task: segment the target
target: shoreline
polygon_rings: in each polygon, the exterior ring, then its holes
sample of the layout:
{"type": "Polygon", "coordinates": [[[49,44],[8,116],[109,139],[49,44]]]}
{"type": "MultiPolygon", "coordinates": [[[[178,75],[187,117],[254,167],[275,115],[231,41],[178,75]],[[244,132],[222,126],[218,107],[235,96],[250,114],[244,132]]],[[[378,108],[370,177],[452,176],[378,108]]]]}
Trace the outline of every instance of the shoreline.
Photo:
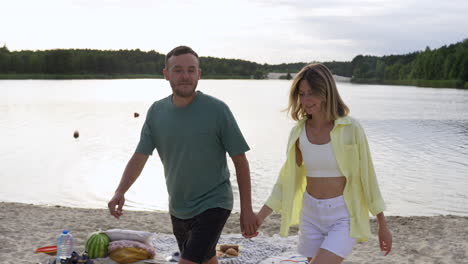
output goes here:
{"type": "MultiPolygon", "coordinates": [[[[3,244],[0,248],[0,258],[3,263],[37,263],[48,258],[46,254],[35,254],[34,250],[39,247],[54,245],[56,237],[64,229],[69,229],[75,238],[75,248],[77,252],[82,252],[87,237],[91,232],[116,228],[137,230],[163,234],[172,234],[171,221],[168,212],[156,211],[134,211],[124,210],[124,215],[118,220],[110,216],[107,209],[92,209],[72,208],[57,206],[45,206],[5,202],[0,202],[0,240],[3,244]]],[[[356,245],[350,257],[342,263],[463,263],[467,263],[468,257],[468,216],[439,215],[441,216],[413,216],[409,217],[393,216],[386,216],[388,225],[393,235],[394,244],[391,254],[386,257],[381,257],[378,247],[376,219],[371,219],[372,235],[367,242],[356,245]]],[[[265,236],[273,236],[279,232],[280,218],[278,214],[272,214],[265,222],[259,231],[265,236]]],[[[222,234],[240,234],[239,213],[235,212],[230,215],[222,234]]],[[[290,236],[297,235],[297,227],[291,229],[290,236]]]]}
{"type": "MultiPolygon", "coordinates": [[[[164,76],[159,74],[0,74],[0,80],[108,80],[131,79],[164,79],[164,76]]],[[[463,82],[459,80],[424,80],[420,79],[400,80],[390,80],[362,79],[335,75],[334,74],[335,82],[344,82],[358,84],[400,86],[411,86],[425,88],[467,89],[468,89],[468,82],[463,82]]],[[[222,75],[218,76],[212,75],[202,76],[200,80],[287,80],[280,78],[280,75],[285,75],[288,73],[280,73],[270,72],[271,76],[263,79],[256,79],[249,76],[228,76],[222,75]]]]}
{"type": "Polygon", "coordinates": [[[432,88],[453,89],[468,89],[468,82],[464,82],[460,80],[433,80],[417,79],[395,80],[386,80],[370,79],[350,78],[350,82],[354,84],[361,84],[378,85],[401,86],[412,86],[424,88],[432,88]]]}

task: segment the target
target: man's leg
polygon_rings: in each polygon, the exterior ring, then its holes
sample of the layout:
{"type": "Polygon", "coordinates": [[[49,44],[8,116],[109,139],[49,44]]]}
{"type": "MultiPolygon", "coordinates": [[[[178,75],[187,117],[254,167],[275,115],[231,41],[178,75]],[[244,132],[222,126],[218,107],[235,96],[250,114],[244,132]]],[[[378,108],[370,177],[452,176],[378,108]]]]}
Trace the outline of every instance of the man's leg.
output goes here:
{"type": "MultiPolygon", "coordinates": [[[[203,264],[218,264],[218,260],[216,256],[214,257],[213,257],[209,260],[207,262],[203,262],[203,264]]],[[[180,259],[181,260],[177,263],[180,264],[198,264],[200,263],[189,261],[190,260],[180,259]]]]}
{"type": "MultiPolygon", "coordinates": [[[[189,228],[193,219],[181,219],[177,218],[172,215],[171,216],[171,220],[173,229],[173,233],[177,241],[178,246],[180,254],[179,256],[182,256],[183,252],[184,252],[185,246],[189,238],[189,234],[190,232],[189,228]]],[[[180,257],[180,259],[178,263],[191,263],[189,262],[183,262],[187,260],[182,261],[182,257],[180,257]]],[[[196,262],[191,262],[194,263],[196,262]]]]}
{"type": "Polygon", "coordinates": [[[206,262],[203,263],[205,264],[218,264],[218,260],[216,256],[214,257],[213,257],[209,260],[206,262]]]}
{"type": "Polygon", "coordinates": [[[181,253],[181,259],[179,263],[184,264],[201,263],[212,264],[216,264],[218,263],[216,255],[216,244],[217,244],[223,228],[230,214],[230,211],[222,208],[213,208],[207,210],[191,219],[189,225],[187,225],[188,232],[187,233],[187,240],[179,242],[180,239],[176,236],[181,253]]]}

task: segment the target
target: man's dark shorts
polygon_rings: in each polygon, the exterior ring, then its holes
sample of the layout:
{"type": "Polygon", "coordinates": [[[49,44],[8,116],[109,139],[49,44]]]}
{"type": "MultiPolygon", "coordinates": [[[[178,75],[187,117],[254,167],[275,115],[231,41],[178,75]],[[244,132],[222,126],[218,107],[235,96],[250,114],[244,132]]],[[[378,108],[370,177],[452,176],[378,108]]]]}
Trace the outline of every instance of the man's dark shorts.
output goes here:
{"type": "Polygon", "coordinates": [[[211,208],[189,219],[180,219],[171,215],[171,219],[173,227],[173,232],[176,238],[181,255],[183,259],[198,263],[206,262],[216,255],[216,247],[224,226],[227,220],[230,215],[231,211],[223,208],[211,208]]]}

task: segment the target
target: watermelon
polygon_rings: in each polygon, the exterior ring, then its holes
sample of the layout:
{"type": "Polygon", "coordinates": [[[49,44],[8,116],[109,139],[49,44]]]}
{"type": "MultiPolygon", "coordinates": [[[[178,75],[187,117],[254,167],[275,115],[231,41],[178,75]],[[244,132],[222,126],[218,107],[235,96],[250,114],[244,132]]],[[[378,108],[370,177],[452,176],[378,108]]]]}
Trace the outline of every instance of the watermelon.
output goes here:
{"type": "Polygon", "coordinates": [[[110,240],[109,238],[105,233],[97,231],[99,232],[94,232],[90,234],[87,241],[86,240],[85,248],[90,258],[100,258],[107,257],[108,249],[108,247],[110,240]]]}
{"type": "Polygon", "coordinates": [[[36,249],[35,252],[36,253],[44,253],[50,255],[55,255],[57,252],[57,247],[55,246],[48,246],[46,247],[41,247],[36,249]]]}

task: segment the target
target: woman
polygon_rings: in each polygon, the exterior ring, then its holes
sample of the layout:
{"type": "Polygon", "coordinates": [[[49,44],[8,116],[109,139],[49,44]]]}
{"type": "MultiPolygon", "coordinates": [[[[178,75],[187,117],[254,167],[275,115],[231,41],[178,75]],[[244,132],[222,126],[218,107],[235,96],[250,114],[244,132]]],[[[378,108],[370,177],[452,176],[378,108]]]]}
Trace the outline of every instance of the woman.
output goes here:
{"type": "Polygon", "coordinates": [[[287,236],[290,226],[299,224],[299,235],[298,252],[308,258],[310,263],[341,263],[351,252],[356,242],[366,241],[370,235],[369,212],[377,216],[379,227],[378,235],[381,249],[387,255],[392,249],[392,235],[387,227],[384,215],[384,202],[381,196],[374,170],[365,133],[360,124],[354,119],[348,116],[349,110],[340,97],[330,70],[322,64],[311,64],[306,66],[295,76],[290,91],[288,111],[297,123],[291,130],[287,147],[287,159],[280,172],[279,176],[270,196],[257,215],[257,224],[261,225],[265,219],[274,211],[281,213],[281,222],[280,235],[287,236]]]}

